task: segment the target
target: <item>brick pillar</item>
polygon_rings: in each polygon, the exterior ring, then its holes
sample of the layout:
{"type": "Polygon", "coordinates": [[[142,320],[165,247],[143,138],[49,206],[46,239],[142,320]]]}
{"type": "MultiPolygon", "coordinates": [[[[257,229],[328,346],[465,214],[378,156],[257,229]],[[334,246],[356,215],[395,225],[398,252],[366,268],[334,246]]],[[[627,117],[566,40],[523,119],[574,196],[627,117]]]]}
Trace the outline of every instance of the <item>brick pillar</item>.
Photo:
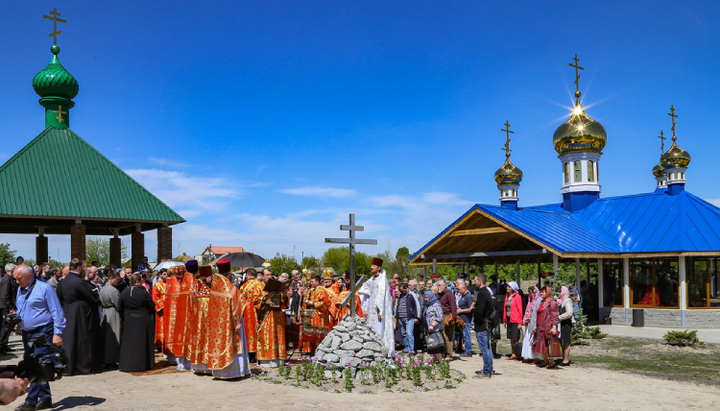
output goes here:
{"type": "Polygon", "coordinates": [[[71,258],[77,258],[81,260],[86,260],[86,226],[83,224],[73,224],[71,227],[71,258]]]}
{"type": "Polygon", "coordinates": [[[48,261],[48,237],[42,236],[44,235],[39,235],[36,239],[36,260],[35,260],[37,264],[41,264],[48,261]]]}
{"type": "Polygon", "coordinates": [[[172,259],[172,228],[168,227],[161,227],[157,229],[157,247],[158,245],[157,256],[158,262],[168,259],[172,259]]]}
{"type": "Polygon", "coordinates": [[[131,233],[131,238],[132,268],[134,270],[136,270],[139,264],[143,261],[143,257],[145,256],[145,251],[144,234],[139,232],[131,233]]]}
{"type": "Polygon", "coordinates": [[[122,262],[121,245],[121,239],[118,237],[111,238],[109,243],[110,247],[110,264],[115,266],[120,267],[122,262]]]}

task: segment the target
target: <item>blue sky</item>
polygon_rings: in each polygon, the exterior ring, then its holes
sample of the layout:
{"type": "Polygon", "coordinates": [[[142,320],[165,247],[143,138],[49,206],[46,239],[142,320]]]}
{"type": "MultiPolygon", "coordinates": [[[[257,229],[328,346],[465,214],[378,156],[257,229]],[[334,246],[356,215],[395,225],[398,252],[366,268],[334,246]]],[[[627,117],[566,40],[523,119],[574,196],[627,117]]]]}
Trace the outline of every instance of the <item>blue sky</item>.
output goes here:
{"type": "MultiPolygon", "coordinates": [[[[378,247],[362,246],[361,251],[376,253],[405,246],[414,252],[475,203],[499,203],[493,173],[504,162],[502,126],[508,119],[514,132],[512,161],[524,171],[520,206],[560,202],[561,167],[551,143],[554,130],[568,117],[575,73],[568,65],[576,52],[584,69],[580,82],[587,114],[605,126],[609,139],[599,166],[603,197],[653,191],[655,184],[651,171],[660,156],[659,131],[670,133],[669,105],[676,107],[678,144],[692,155],[687,188],[696,195],[720,204],[714,173],[719,144],[720,3],[704,1],[574,1],[312,1],[115,1],[29,2],[2,2],[0,13],[2,31],[5,129],[0,136],[0,163],[6,160],[43,130],[43,112],[31,87],[31,78],[49,62],[52,23],[41,17],[56,6],[66,20],[58,41],[62,63],[81,83],[70,127],[189,221],[174,228],[174,253],[199,254],[208,244],[241,246],[270,258],[276,253],[320,256],[327,247],[323,238],[345,236],[338,230],[352,212],[366,230],[361,237],[378,239],[378,247]]],[[[34,236],[0,235],[23,255],[34,256],[34,236]]],[[[63,260],[69,259],[69,237],[50,236],[50,254],[63,260]]],[[[146,233],[146,250],[151,259],[156,251],[155,233],[146,233]]]]}

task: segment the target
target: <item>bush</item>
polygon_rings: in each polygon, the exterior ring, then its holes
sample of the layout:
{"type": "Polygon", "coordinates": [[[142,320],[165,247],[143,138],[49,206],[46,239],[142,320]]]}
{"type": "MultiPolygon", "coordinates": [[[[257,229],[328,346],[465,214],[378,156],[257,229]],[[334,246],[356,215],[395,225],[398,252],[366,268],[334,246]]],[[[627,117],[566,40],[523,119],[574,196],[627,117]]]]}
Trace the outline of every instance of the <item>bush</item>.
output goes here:
{"type": "Polygon", "coordinates": [[[587,316],[584,314],[582,308],[573,314],[576,316],[576,321],[571,329],[571,345],[588,345],[587,339],[600,339],[604,338],[609,334],[601,332],[599,327],[586,327],[587,316]]]}
{"type": "Polygon", "coordinates": [[[684,331],[678,330],[673,330],[667,332],[663,337],[667,345],[671,345],[683,347],[686,346],[693,347],[697,345],[703,345],[704,343],[700,341],[697,335],[697,330],[691,330],[693,331],[685,330],[684,331]]]}

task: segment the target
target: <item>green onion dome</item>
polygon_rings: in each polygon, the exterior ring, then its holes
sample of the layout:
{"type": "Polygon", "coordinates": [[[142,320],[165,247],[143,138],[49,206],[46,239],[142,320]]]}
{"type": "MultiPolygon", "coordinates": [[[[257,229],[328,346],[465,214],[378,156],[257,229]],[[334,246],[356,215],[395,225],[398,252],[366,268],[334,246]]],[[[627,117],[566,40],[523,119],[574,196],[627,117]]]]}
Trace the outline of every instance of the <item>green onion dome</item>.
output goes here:
{"type": "Polygon", "coordinates": [[[53,56],[52,60],[48,66],[38,73],[33,79],[32,85],[36,93],[42,98],[58,98],[70,100],[77,96],[79,89],[79,85],[77,81],[61,64],[58,57],[60,49],[57,45],[52,45],[51,50],[53,56]]]}

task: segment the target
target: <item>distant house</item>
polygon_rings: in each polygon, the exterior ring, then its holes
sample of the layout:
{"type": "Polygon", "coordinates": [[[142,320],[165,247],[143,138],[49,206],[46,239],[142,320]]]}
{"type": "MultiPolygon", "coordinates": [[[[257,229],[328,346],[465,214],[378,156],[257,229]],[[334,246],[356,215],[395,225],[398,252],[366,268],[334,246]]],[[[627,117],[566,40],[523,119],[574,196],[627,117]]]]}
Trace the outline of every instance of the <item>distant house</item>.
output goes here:
{"type": "Polygon", "coordinates": [[[211,244],[199,255],[195,258],[202,264],[207,264],[226,254],[230,253],[247,252],[243,247],[221,246],[214,246],[211,244]]]}

